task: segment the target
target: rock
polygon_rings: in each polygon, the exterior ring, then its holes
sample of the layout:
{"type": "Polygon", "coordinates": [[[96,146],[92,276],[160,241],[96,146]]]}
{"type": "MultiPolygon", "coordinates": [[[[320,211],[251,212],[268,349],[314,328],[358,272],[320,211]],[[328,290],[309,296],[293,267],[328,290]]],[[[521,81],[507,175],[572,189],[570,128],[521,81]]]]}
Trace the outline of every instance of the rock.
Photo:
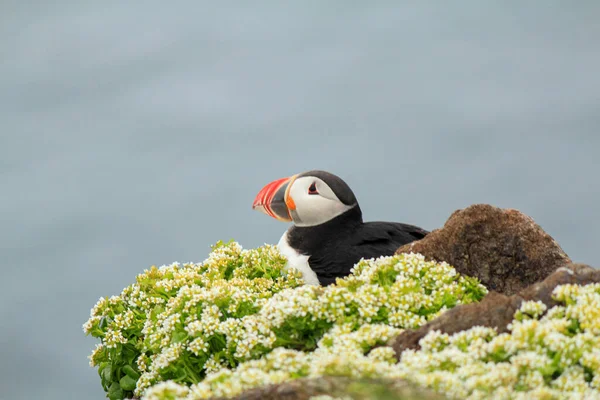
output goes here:
{"type": "Polygon", "coordinates": [[[524,289],[517,294],[508,296],[495,292],[490,292],[481,302],[458,306],[444,313],[439,317],[414,331],[405,331],[387,344],[392,346],[399,358],[404,349],[419,349],[419,340],[431,331],[438,330],[444,333],[451,334],[477,326],[491,327],[496,328],[499,333],[507,332],[507,325],[512,322],[515,311],[520,307],[522,302],[532,300],[536,301],[540,300],[550,308],[557,303],[551,298],[552,292],[556,286],[564,284],[576,284],[583,285],[600,282],[600,271],[584,264],[570,264],[557,270],[544,280],[524,289]]]}
{"type": "Polygon", "coordinates": [[[423,254],[428,260],[445,261],[454,267],[460,273],[478,278],[488,289],[507,295],[511,295],[536,282],[541,281],[557,269],[569,263],[569,258],[554,239],[529,217],[515,209],[501,209],[490,205],[478,204],[454,212],[442,228],[433,231],[423,239],[405,245],[398,249],[397,253],[417,252],[423,254]]]}
{"type": "Polygon", "coordinates": [[[326,395],[337,397],[350,396],[355,400],[368,400],[372,399],[391,400],[439,400],[446,398],[430,390],[402,380],[387,381],[365,380],[355,380],[347,377],[331,376],[316,378],[305,378],[249,390],[232,398],[239,400],[309,400],[311,396],[326,395]]]}

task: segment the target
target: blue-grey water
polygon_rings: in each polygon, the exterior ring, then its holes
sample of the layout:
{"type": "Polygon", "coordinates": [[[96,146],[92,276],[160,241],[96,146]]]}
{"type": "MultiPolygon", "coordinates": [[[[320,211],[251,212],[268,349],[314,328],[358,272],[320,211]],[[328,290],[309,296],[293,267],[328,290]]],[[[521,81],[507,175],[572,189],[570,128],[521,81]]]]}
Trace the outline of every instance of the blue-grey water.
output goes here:
{"type": "Polygon", "coordinates": [[[274,2],[229,3],[187,2],[20,2],[8,0],[0,9],[0,244],[3,277],[0,292],[0,399],[102,399],[104,395],[95,371],[86,363],[96,340],[84,336],[81,327],[98,297],[116,294],[151,264],[204,260],[213,242],[234,238],[247,248],[277,241],[287,226],[250,209],[255,193],[270,180],[318,167],[341,175],[353,187],[367,219],[403,221],[433,229],[441,226],[453,210],[481,202],[523,210],[554,236],[573,259],[599,266],[600,126],[600,2],[584,1],[426,3],[422,2],[298,2],[294,5],[274,2]]]}

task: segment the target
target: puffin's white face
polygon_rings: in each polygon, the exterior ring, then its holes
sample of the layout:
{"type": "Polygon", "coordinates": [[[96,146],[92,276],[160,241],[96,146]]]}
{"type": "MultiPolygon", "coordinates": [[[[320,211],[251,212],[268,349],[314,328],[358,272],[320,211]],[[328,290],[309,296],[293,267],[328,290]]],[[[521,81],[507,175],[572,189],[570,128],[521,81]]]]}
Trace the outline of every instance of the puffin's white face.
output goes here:
{"type": "Polygon", "coordinates": [[[257,195],[252,207],[272,217],[282,221],[293,221],[296,226],[305,227],[320,225],[344,213],[356,205],[356,200],[350,188],[339,178],[324,171],[313,171],[306,173],[300,174],[287,178],[278,179],[266,185],[257,195]],[[337,188],[339,196],[326,181],[327,180],[337,188]],[[339,199],[344,196],[345,202],[339,199]]]}
{"type": "Polygon", "coordinates": [[[290,185],[287,194],[287,204],[293,221],[296,226],[313,226],[322,224],[340,215],[353,207],[342,203],[330,187],[324,181],[317,177],[304,176],[293,180],[290,185]]]}

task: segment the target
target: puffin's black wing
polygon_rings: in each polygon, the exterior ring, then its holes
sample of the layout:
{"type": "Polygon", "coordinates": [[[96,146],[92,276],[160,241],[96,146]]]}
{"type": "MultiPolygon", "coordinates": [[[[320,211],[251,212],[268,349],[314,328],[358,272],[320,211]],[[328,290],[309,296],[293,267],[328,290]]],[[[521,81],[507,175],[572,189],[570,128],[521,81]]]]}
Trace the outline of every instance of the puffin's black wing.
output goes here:
{"type": "Polygon", "coordinates": [[[367,259],[393,255],[402,245],[424,238],[429,232],[416,226],[401,223],[381,222],[369,222],[363,224],[343,240],[329,243],[313,253],[309,259],[310,266],[317,274],[322,285],[327,285],[335,282],[336,277],[349,275],[351,267],[362,258],[367,259]]]}
{"type": "Polygon", "coordinates": [[[354,242],[355,246],[380,247],[395,246],[394,252],[401,246],[410,242],[424,238],[429,232],[417,226],[402,223],[384,222],[368,222],[363,224],[360,230],[354,235],[354,242]]]}
{"type": "Polygon", "coordinates": [[[361,228],[353,235],[352,252],[355,258],[360,257],[367,259],[394,255],[398,248],[408,243],[424,238],[429,232],[416,226],[401,223],[383,222],[369,222],[363,224],[361,228]]]}

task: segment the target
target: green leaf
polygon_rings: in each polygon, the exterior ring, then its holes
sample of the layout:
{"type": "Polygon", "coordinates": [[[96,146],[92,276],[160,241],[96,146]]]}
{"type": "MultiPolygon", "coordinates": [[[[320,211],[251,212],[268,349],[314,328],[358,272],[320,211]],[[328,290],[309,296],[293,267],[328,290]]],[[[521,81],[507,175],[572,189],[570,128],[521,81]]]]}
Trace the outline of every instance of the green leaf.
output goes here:
{"type": "Polygon", "coordinates": [[[99,328],[104,331],[107,327],[109,322],[107,317],[105,316],[103,316],[100,320],[99,324],[98,325],[99,328]]]}
{"type": "Polygon", "coordinates": [[[151,316],[152,320],[156,320],[157,316],[163,312],[164,312],[165,308],[163,306],[159,305],[155,307],[154,308],[151,313],[151,316]]]}
{"type": "Polygon", "coordinates": [[[107,383],[109,383],[111,380],[112,371],[112,367],[110,364],[106,363],[107,365],[100,371],[99,369],[99,373],[101,377],[101,379],[107,383]]]}
{"type": "Polygon", "coordinates": [[[107,362],[101,362],[99,365],[98,369],[98,373],[101,375],[105,368],[109,366],[110,364],[107,362]]]}
{"type": "Polygon", "coordinates": [[[129,365],[125,365],[122,369],[125,374],[130,377],[136,380],[139,379],[140,375],[133,367],[129,365]]]}
{"type": "Polygon", "coordinates": [[[121,388],[126,391],[132,391],[134,390],[136,386],[137,380],[127,375],[126,375],[121,378],[121,379],[119,383],[121,388]]]}
{"type": "Polygon", "coordinates": [[[111,400],[120,400],[124,399],[124,394],[122,389],[119,384],[120,383],[114,382],[113,383],[110,387],[108,393],[108,398],[111,400]]]}
{"type": "Polygon", "coordinates": [[[188,335],[186,331],[177,331],[172,335],[172,339],[173,343],[177,343],[181,342],[185,339],[186,339],[188,335]]]}

